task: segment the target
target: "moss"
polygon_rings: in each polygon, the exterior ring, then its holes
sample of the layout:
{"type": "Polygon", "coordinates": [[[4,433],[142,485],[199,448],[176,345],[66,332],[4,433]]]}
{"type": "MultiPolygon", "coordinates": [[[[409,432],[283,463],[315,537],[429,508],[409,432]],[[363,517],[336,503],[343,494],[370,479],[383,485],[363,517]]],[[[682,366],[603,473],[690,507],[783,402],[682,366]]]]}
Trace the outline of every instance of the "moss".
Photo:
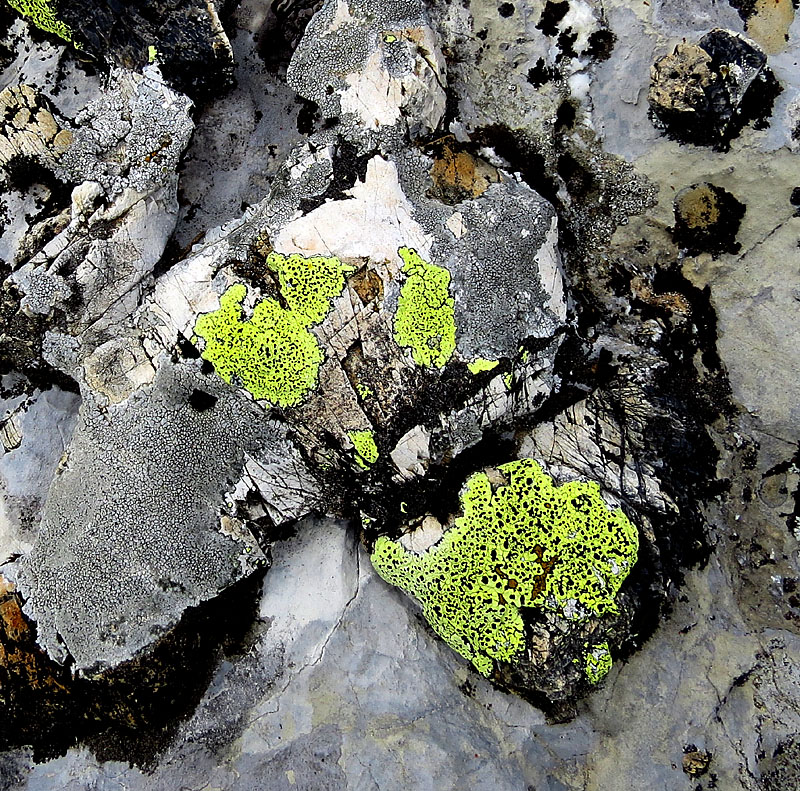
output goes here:
{"type": "Polygon", "coordinates": [[[491,674],[495,661],[512,662],[525,643],[521,608],[540,608],[574,621],[616,612],[615,596],[636,560],[638,549],[638,531],[620,510],[610,510],[603,501],[597,483],[575,481],[557,487],[536,462],[526,458],[499,467],[509,482],[494,489],[485,473],[478,473],[469,478],[461,498],[464,513],[436,544],[421,556],[405,550],[398,542],[382,537],[377,540],[371,559],[380,576],[419,599],[426,618],[439,635],[486,676],[491,674]]]}
{"type": "Polygon", "coordinates": [[[608,643],[604,642],[593,646],[591,650],[586,653],[584,669],[589,682],[594,685],[598,684],[607,674],[612,666],[612,659],[608,643]]]}
{"type": "Polygon", "coordinates": [[[73,44],[73,32],[70,27],[58,19],[55,6],[48,0],[8,0],[9,5],[39,28],[44,31],[58,36],[68,42],[73,44]]]}
{"type": "Polygon", "coordinates": [[[490,360],[482,358],[478,358],[466,366],[473,375],[477,375],[482,372],[491,371],[499,365],[499,360],[490,360]]]}
{"type": "Polygon", "coordinates": [[[195,324],[194,333],[205,341],[202,357],[213,364],[216,371],[226,382],[232,383],[234,378],[258,400],[265,400],[282,407],[296,406],[317,384],[318,371],[324,357],[318,341],[308,329],[321,321],[331,308],[331,301],[344,289],[344,274],[351,269],[336,258],[288,256],[272,253],[267,258],[267,265],[278,275],[281,294],[289,308],[270,298],[257,303],[250,318],[243,321],[241,307],[248,290],[244,284],[232,285],[221,298],[219,310],[201,315],[195,324]]]}
{"type": "Polygon", "coordinates": [[[370,430],[360,430],[358,431],[349,431],[348,435],[353,443],[357,454],[356,459],[357,463],[364,469],[366,469],[377,461],[379,454],[378,450],[374,437],[374,432],[370,430]]]}
{"type": "Polygon", "coordinates": [[[395,339],[400,346],[411,349],[413,358],[418,365],[441,368],[447,363],[455,349],[454,299],[449,295],[450,274],[448,269],[425,262],[415,250],[403,246],[398,252],[404,262],[403,272],[408,276],[400,292],[395,320],[395,339]]]}

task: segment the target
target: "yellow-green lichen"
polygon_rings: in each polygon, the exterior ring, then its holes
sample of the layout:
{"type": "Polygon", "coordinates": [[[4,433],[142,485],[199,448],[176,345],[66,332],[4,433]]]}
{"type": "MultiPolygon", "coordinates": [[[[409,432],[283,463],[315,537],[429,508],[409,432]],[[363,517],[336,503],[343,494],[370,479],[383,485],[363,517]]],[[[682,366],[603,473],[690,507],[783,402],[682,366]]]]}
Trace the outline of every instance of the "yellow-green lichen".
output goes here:
{"type": "Polygon", "coordinates": [[[408,276],[400,291],[395,322],[395,339],[400,346],[411,349],[413,359],[418,365],[441,368],[447,363],[455,349],[454,299],[449,295],[450,275],[449,270],[424,261],[416,251],[407,247],[401,247],[398,252],[404,263],[403,272],[408,276]]]}
{"type": "Polygon", "coordinates": [[[357,383],[356,388],[358,394],[363,401],[369,398],[373,398],[375,395],[374,391],[368,386],[361,383],[357,383]]]}
{"type": "Polygon", "coordinates": [[[68,42],[73,44],[73,30],[67,25],[58,19],[55,4],[46,0],[8,0],[9,5],[39,28],[44,31],[58,36],[68,42]]]}
{"type": "Polygon", "coordinates": [[[364,469],[366,469],[377,461],[379,453],[374,437],[373,431],[369,430],[348,431],[348,435],[352,441],[356,451],[356,462],[364,469]]]}
{"type": "Polygon", "coordinates": [[[331,300],[344,289],[344,274],[350,269],[336,258],[288,256],[272,253],[267,260],[268,265],[278,276],[282,295],[288,308],[271,298],[262,300],[256,304],[251,317],[244,320],[242,306],[248,289],[242,284],[234,284],[221,297],[219,310],[198,316],[193,332],[205,341],[202,357],[213,364],[216,371],[226,382],[232,383],[234,378],[258,400],[262,399],[283,407],[297,406],[308,392],[316,387],[319,367],[324,359],[319,343],[309,329],[322,320],[331,307],[331,300]]]}
{"type": "Polygon", "coordinates": [[[297,254],[286,256],[271,251],[266,260],[267,266],[278,276],[281,293],[292,312],[307,326],[320,323],[330,310],[333,299],[343,292],[346,273],[354,271],[353,267],[343,264],[338,258],[318,256],[307,257],[297,254]]]}
{"type": "Polygon", "coordinates": [[[421,603],[425,617],[440,636],[485,675],[491,675],[495,660],[510,662],[524,647],[524,631],[520,608],[539,608],[554,611],[572,621],[615,612],[617,591],[637,559],[639,534],[621,510],[610,510],[601,497],[597,483],[575,481],[557,487],[536,462],[525,458],[499,467],[509,482],[494,489],[485,472],[471,476],[461,496],[463,514],[435,545],[420,555],[407,551],[397,542],[383,536],[377,540],[371,560],[381,577],[411,594],[421,603]]]}
{"type": "Polygon", "coordinates": [[[593,646],[591,650],[586,653],[584,669],[589,682],[594,685],[598,684],[607,674],[612,666],[612,659],[608,643],[604,642],[593,646]]]}
{"type": "Polygon", "coordinates": [[[154,63],[157,57],[157,48],[153,45],[148,45],[148,63],[154,63]]]}
{"type": "Polygon", "coordinates": [[[477,375],[482,372],[491,371],[499,365],[499,360],[490,360],[482,358],[478,358],[475,360],[467,364],[469,370],[473,375],[477,375]]]}

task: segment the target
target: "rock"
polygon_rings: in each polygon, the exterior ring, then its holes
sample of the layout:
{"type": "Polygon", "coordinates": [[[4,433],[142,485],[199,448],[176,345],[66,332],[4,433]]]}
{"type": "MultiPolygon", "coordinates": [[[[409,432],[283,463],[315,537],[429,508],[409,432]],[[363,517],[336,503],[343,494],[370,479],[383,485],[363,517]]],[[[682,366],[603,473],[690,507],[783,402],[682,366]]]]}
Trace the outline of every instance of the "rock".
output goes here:
{"type": "Polygon", "coordinates": [[[292,58],[287,74],[288,83],[302,96],[316,104],[324,118],[340,117],[347,137],[357,138],[366,151],[377,140],[394,138],[397,145],[398,121],[416,137],[436,129],[444,113],[446,99],[443,86],[445,78],[444,60],[422,3],[415,0],[377,5],[367,2],[326,0],[304,33],[305,46],[299,45],[292,58]]]}
{"type": "Polygon", "coordinates": [[[648,99],[656,122],[672,137],[680,142],[711,146],[724,150],[745,125],[752,123],[762,127],[768,124],[774,102],[781,89],[767,64],[767,57],[757,44],[737,34],[716,28],[707,34],[696,44],[684,43],[677,45],[673,53],[662,57],[653,64],[648,99]]]}
{"type": "Polygon", "coordinates": [[[24,0],[12,0],[11,5],[36,26],[73,44],[83,54],[92,56],[111,65],[136,70],[157,59],[171,83],[179,90],[196,98],[220,92],[231,85],[233,66],[233,53],[218,14],[218,3],[195,0],[181,0],[177,3],[164,3],[159,0],[137,0],[122,7],[113,2],[87,3],[76,0],[60,3],[57,9],[48,2],[34,4],[24,0]]]}
{"type": "Polygon", "coordinates": [[[0,484],[3,494],[0,510],[0,566],[15,557],[26,554],[31,550],[36,538],[38,524],[50,484],[55,474],[74,427],[80,400],[75,393],[64,391],[57,387],[27,395],[26,391],[28,383],[23,380],[13,381],[13,377],[5,376],[4,383],[2,434],[4,450],[0,463],[0,484]]]}
{"type": "Polygon", "coordinates": [[[18,18],[0,44],[6,153],[0,222],[2,370],[0,559],[16,631],[0,633],[6,665],[0,782],[24,787],[247,788],[683,788],[795,787],[799,692],[795,662],[800,614],[798,434],[789,399],[796,375],[795,178],[797,24],[778,6],[663,0],[633,6],[623,0],[275,3],[271,8],[247,0],[230,19],[238,88],[212,101],[227,50],[212,8],[148,6],[167,27],[189,8],[200,13],[163,51],[129,28],[142,4],[125,9],[115,30],[103,26],[96,51],[131,62],[102,82],[65,44],[51,45],[18,18]],[[205,98],[194,110],[175,87],[182,64],[217,45],[219,58],[186,89],[205,98]],[[26,683],[55,677],[61,687],[26,683]]]}
{"type": "Polygon", "coordinates": [[[770,54],[782,51],[789,40],[789,31],[795,16],[795,9],[791,0],[775,0],[771,2],[764,0],[729,0],[730,4],[735,8],[746,23],[746,31],[755,40],[770,54]]]}
{"type": "Polygon", "coordinates": [[[715,257],[724,252],[737,253],[741,246],[736,241],[736,235],[746,209],[732,194],[721,188],[709,183],[688,186],[677,195],[674,202],[675,216],[675,226],[673,232],[676,244],[690,255],[697,255],[702,252],[709,252],[715,257]]]}

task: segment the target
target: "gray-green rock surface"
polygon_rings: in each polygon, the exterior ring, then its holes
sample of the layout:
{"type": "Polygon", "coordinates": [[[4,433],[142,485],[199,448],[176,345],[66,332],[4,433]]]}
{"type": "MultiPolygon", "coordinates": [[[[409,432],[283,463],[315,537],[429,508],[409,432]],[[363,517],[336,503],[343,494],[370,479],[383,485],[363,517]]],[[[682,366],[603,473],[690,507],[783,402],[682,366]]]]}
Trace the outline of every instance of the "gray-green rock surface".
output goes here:
{"type": "MultiPolygon", "coordinates": [[[[797,399],[800,280],[800,20],[791,2],[564,0],[326,0],[322,2],[132,3],[112,26],[105,2],[80,21],[82,3],[62,0],[69,21],[90,46],[76,51],[2,8],[9,27],[0,47],[0,601],[0,702],[8,720],[0,744],[0,789],[464,789],[790,789],[800,785],[800,461],[797,399]],[[440,638],[416,601],[378,576],[369,557],[380,535],[417,557],[438,552],[458,525],[469,475],[487,475],[495,496],[506,484],[502,463],[534,458],[555,482],[595,481],[606,508],[621,508],[638,536],[638,554],[610,612],[572,617],[576,604],[519,607],[524,648],[481,673],[440,638]],[[231,328],[213,322],[237,294],[233,338],[268,315],[278,318],[232,364],[223,355],[231,328]],[[615,660],[603,679],[586,669],[590,652],[615,660]],[[423,319],[401,318],[417,293],[423,319]],[[191,64],[210,51],[214,63],[200,76],[191,64]],[[299,359],[308,361],[300,379],[281,378],[299,359]],[[145,49],[158,24],[166,39],[145,49]],[[316,266],[336,274],[316,282],[316,266]]],[[[561,559],[538,546],[530,562],[547,561],[543,580],[561,559]]],[[[495,557],[485,572],[505,579],[495,557]]]]}

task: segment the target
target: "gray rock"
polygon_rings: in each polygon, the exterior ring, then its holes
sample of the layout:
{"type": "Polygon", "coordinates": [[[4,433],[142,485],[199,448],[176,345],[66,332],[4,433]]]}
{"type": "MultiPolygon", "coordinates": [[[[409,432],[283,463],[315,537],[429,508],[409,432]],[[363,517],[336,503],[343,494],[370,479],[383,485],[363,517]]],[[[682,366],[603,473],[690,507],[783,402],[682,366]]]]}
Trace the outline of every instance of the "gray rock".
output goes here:
{"type": "MultiPolygon", "coordinates": [[[[56,124],[83,138],[72,171],[42,151],[44,164],[79,189],[65,197],[50,185],[7,192],[1,256],[19,269],[2,297],[3,342],[14,341],[8,364],[30,374],[30,381],[4,379],[3,459],[6,554],[25,553],[18,575],[45,648],[62,659],[68,650],[83,671],[148,660],[152,639],[252,570],[251,556],[273,552],[246,652],[223,656],[195,713],[175,726],[146,770],[96,758],[83,746],[36,766],[25,748],[0,757],[0,782],[15,788],[307,788],[768,789],[794,787],[797,776],[800,474],[793,394],[797,381],[795,220],[798,26],[789,4],[776,3],[771,29],[763,8],[740,17],[731,3],[662,0],[647,5],[612,2],[391,2],[327,1],[298,41],[309,4],[281,4],[275,12],[298,21],[286,34],[297,45],[288,80],[321,111],[299,134],[280,75],[265,76],[253,53],[264,28],[255,3],[237,16],[240,88],[197,114],[198,130],[182,178],[187,205],[167,259],[160,258],[177,216],[174,173],[189,130],[187,103],[152,76],[125,75],[110,91],[77,71],[55,48],[30,41],[16,22],[11,34],[21,53],[5,70],[2,84],[29,84],[56,124]],[[419,528],[402,537],[403,546],[420,553],[440,540],[465,475],[516,456],[534,456],[558,482],[588,478],[637,522],[642,551],[618,603],[625,614],[608,640],[615,666],[591,695],[555,714],[575,719],[558,725],[531,705],[494,687],[433,633],[415,603],[374,575],[365,548],[381,530],[419,528]],[[317,390],[291,409],[251,397],[234,375],[229,385],[196,358],[208,350],[195,328],[233,284],[247,283],[241,321],[269,299],[285,310],[291,290],[264,263],[272,253],[335,256],[353,268],[326,316],[309,330],[323,355],[317,390]],[[713,37],[758,56],[753,74],[722,75],[723,151],[662,137],[648,118],[649,66],[704,41],[708,60],[734,66],[708,43],[715,27],[733,32],[713,37]],[[423,368],[395,337],[395,317],[409,273],[398,251],[405,246],[447,271],[456,329],[452,357],[444,368],[423,368]],[[674,222],[700,184],[733,196],[748,208],[724,245],[695,244],[674,222]],[[772,113],[736,130],[736,110],[768,69],[782,85],[772,113]],[[40,376],[71,375],[81,388],[82,411],[45,505],[43,499],[79,399],[32,376],[36,364],[40,376]],[[321,520],[292,523],[315,508],[363,518],[363,531],[321,520]],[[161,163],[149,157],[153,134],[177,129],[161,163]],[[60,64],[68,90],[57,92],[45,73],[60,64]],[[376,442],[377,461],[356,441],[369,430],[376,442]],[[133,130],[118,122],[129,109],[142,121],[133,130]],[[257,147],[275,143],[282,165],[257,147]],[[75,117],[92,98],[100,112],[75,117]],[[212,224],[201,245],[180,253],[212,224]]],[[[97,750],[101,735],[77,713],[74,734],[97,750]]],[[[515,686],[528,696],[564,679],[563,672],[515,686]]],[[[669,69],[655,99],[675,99],[669,69]]]]}
{"type": "Polygon", "coordinates": [[[130,657],[176,623],[184,609],[214,595],[265,559],[251,535],[224,536],[227,511],[223,495],[242,472],[245,452],[255,456],[281,439],[231,393],[213,382],[207,383],[191,368],[161,364],[153,384],[133,395],[124,408],[104,410],[87,392],[74,436],[48,496],[36,545],[23,564],[19,579],[30,615],[37,621],[39,643],[61,662],[70,654],[80,669],[101,668],[130,657]],[[193,403],[193,395],[203,387],[215,404],[201,412],[193,403]]]}
{"type": "Polygon", "coordinates": [[[2,489],[2,501],[0,505],[0,568],[13,556],[27,554],[31,549],[36,538],[39,521],[49,486],[72,434],[80,401],[78,396],[55,387],[46,391],[35,391],[31,397],[23,395],[3,400],[2,407],[4,414],[2,421],[3,455],[0,459],[0,477],[2,489]]]}

